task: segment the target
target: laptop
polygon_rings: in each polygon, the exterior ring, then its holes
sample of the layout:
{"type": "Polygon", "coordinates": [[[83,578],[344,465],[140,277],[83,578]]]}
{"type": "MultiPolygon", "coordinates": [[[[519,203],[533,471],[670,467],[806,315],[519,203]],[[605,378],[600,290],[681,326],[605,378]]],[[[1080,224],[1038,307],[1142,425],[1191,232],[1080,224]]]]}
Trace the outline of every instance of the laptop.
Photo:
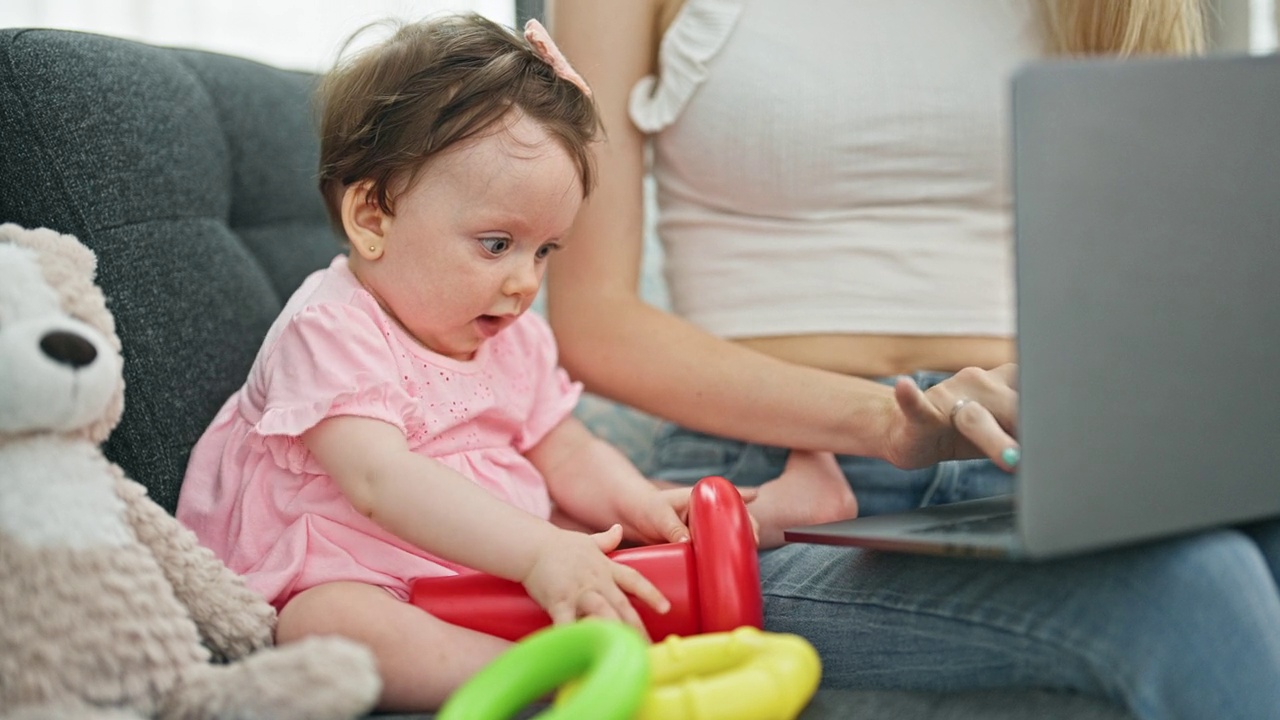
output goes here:
{"type": "Polygon", "coordinates": [[[1028,559],[1050,558],[1280,515],[1280,168],[1280,57],[1042,61],[1020,69],[1012,80],[1012,148],[1021,460],[1010,496],[789,529],[785,540],[905,551],[1028,559]]]}

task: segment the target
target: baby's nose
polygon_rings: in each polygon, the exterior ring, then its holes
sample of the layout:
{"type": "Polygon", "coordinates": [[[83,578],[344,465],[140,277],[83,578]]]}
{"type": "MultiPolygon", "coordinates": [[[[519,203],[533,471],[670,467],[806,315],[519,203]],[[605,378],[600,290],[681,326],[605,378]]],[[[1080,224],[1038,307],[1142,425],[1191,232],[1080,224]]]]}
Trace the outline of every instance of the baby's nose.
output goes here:
{"type": "Polygon", "coordinates": [[[532,264],[522,264],[508,276],[505,288],[507,294],[516,295],[528,295],[535,294],[540,286],[540,274],[536,266],[532,264]]]}

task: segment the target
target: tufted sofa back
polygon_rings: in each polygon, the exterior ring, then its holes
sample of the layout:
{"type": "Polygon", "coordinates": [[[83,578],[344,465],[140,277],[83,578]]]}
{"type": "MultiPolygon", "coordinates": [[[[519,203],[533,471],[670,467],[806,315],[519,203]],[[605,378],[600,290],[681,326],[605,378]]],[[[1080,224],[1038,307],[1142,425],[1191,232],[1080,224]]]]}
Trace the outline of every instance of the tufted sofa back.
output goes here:
{"type": "Polygon", "coordinates": [[[107,455],[148,488],[159,503],[172,512],[190,449],[226,398],[243,382],[263,336],[288,296],[309,272],[325,265],[342,247],[327,222],[315,183],[318,150],[310,107],[314,75],[280,70],[243,59],[199,51],[168,49],[100,35],[41,29],[0,29],[0,221],[72,233],[99,255],[99,277],[124,345],[126,389],[125,417],[105,445],[107,455]]]}

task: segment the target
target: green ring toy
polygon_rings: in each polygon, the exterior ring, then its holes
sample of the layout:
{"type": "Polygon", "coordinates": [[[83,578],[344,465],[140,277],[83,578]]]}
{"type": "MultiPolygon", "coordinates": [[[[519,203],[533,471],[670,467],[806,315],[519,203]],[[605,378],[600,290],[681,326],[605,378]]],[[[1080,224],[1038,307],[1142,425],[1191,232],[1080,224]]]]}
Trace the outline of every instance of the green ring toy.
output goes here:
{"type": "Polygon", "coordinates": [[[535,716],[538,720],[626,720],[634,716],[649,685],[649,659],[646,643],[634,629],[621,623],[590,620],[584,620],[573,624],[547,628],[526,637],[475,675],[446,702],[437,716],[437,720],[507,720],[531,703],[571,680],[583,678],[572,698],[535,716]]]}

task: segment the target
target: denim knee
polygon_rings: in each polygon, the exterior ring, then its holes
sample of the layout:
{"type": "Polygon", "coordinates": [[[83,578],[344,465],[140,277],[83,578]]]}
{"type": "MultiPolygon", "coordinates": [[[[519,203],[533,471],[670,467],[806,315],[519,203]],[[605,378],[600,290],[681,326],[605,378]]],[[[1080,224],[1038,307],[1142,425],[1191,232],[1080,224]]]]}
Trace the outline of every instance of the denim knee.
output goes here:
{"type": "Polygon", "coordinates": [[[1248,525],[1242,530],[1257,544],[1269,567],[1273,579],[1280,585],[1280,520],[1273,519],[1248,525]]]}
{"type": "Polygon", "coordinates": [[[824,685],[929,689],[1011,686],[1069,689],[1123,702],[1142,718],[1218,717],[1231,718],[1275,717],[1280,706],[1280,599],[1260,550],[1243,532],[1220,531],[1050,562],[1022,563],[947,559],[812,546],[786,546],[761,556],[767,628],[806,635],[824,655],[824,685]]]}
{"type": "Polygon", "coordinates": [[[1221,530],[1151,544],[1131,551],[1140,561],[1132,563],[1132,576],[1117,589],[1137,588],[1138,602],[1134,592],[1115,592],[1105,597],[1119,605],[1112,623],[1111,652],[1124,659],[1129,704],[1142,717],[1280,717],[1280,597],[1262,551],[1245,533],[1221,530]]]}

